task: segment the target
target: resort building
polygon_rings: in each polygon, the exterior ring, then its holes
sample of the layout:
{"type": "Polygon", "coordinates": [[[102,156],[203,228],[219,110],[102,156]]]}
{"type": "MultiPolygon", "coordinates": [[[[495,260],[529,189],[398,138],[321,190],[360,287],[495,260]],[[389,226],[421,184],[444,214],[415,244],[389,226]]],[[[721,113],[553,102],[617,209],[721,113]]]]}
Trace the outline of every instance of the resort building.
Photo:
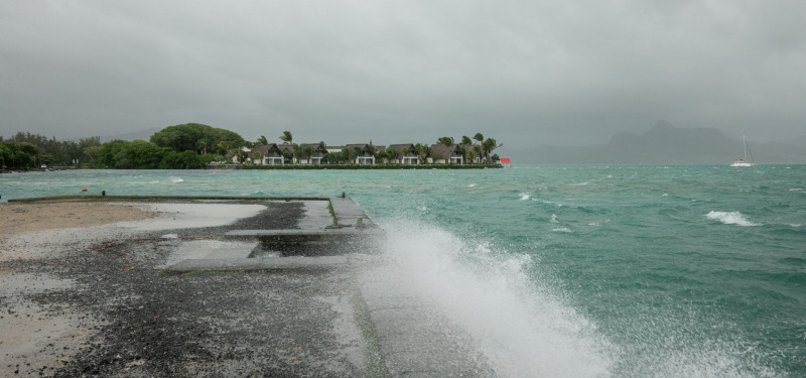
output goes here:
{"type": "Polygon", "coordinates": [[[273,143],[265,145],[255,145],[247,154],[247,158],[252,164],[265,165],[283,165],[285,162],[282,152],[276,143],[273,143]]]}
{"type": "Polygon", "coordinates": [[[474,163],[479,164],[485,161],[479,156],[474,156],[473,160],[466,160],[464,152],[476,146],[453,144],[447,146],[439,143],[421,147],[412,143],[392,144],[387,146],[375,145],[370,141],[369,143],[357,143],[340,146],[327,146],[324,142],[295,144],[289,143],[273,143],[256,145],[251,148],[233,149],[228,151],[227,160],[236,164],[243,163],[258,165],[282,165],[289,164],[312,165],[350,164],[359,165],[391,164],[396,165],[447,164],[456,164],[461,165],[474,163]]]}
{"type": "Polygon", "coordinates": [[[355,152],[354,164],[361,165],[373,165],[376,163],[375,152],[375,146],[371,144],[346,144],[345,149],[355,152]]]}
{"type": "Polygon", "coordinates": [[[441,144],[433,144],[431,147],[431,152],[432,162],[438,164],[464,164],[464,158],[461,153],[459,145],[455,144],[448,146],[441,144]]]}
{"type": "Polygon", "coordinates": [[[416,150],[414,144],[408,143],[410,144],[393,144],[388,147],[387,151],[394,151],[390,157],[389,160],[390,163],[394,163],[408,165],[416,165],[420,163],[420,160],[416,150]]]}
{"type": "Polygon", "coordinates": [[[322,162],[322,158],[329,152],[323,143],[304,143],[299,145],[300,156],[298,158],[299,164],[307,164],[320,165],[322,162]],[[310,153],[310,156],[307,154],[310,153]]]}
{"type": "Polygon", "coordinates": [[[285,164],[294,164],[298,163],[295,152],[293,144],[286,143],[276,145],[281,152],[282,157],[283,156],[285,164]]]}

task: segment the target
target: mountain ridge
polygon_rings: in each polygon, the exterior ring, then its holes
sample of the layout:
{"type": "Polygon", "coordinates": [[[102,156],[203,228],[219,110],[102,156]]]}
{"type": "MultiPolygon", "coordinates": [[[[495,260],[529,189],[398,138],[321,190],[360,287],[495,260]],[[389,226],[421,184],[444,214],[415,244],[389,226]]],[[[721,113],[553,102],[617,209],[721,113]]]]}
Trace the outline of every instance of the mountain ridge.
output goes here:
{"type": "MultiPolygon", "coordinates": [[[[653,127],[642,133],[623,132],[613,135],[607,143],[573,147],[557,146],[539,146],[529,149],[512,150],[511,154],[517,162],[536,163],[596,163],[619,164],[727,164],[744,153],[742,141],[730,137],[717,128],[689,128],[677,127],[666,121],[659,121],[653,127]]],[[[806,163],[806,151],[796,145],[782,142],[769,142],[765,143],[750,143],[756,161],[763,163],[806,163]]]]}

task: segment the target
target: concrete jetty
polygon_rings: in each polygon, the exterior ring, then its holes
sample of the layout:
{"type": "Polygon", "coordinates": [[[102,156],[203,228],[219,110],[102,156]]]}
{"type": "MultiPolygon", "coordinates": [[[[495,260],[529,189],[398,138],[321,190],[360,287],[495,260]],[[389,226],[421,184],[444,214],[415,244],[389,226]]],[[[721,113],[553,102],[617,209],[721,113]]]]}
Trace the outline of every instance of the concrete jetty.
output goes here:
{"type": "Polygon", "coordinates": [[[0,278],[6,281],[19,277],[47,277],[60,285],[30,292],[25,286],[0,293],[0,313],[18,311],[14,306],[36,305],[41,319],[77,319],[60,323],[76,335],[77,345],[49,341],[36,353],[54,358],[36,358],[37,366],[30,366],[31,355],[6,351],[4,362],[24,374],[69,375],[129,375],[396,376],[491,376],[496,375],[471,338],[437,310],[439,306],[395,291],[394,266],[383,263],[383,232],[349,197],[84,197],[11,200],[18,203],[45,203],[51,201],[94,201],[140,206],[158,214],[155,218],[87,230],[62,231],[20,241],[21,248],[52,249],[52,257],[0,261],[0,278]]]}

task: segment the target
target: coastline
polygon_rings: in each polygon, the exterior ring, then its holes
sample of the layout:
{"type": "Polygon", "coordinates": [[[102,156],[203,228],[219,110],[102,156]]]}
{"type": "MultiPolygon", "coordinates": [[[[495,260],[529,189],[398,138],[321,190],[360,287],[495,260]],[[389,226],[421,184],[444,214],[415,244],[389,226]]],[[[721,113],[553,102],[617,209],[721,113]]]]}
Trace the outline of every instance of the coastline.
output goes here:
{"type": "MultiPolygon", "coordinates": [[[[499,169],[505,167],[500,164],[421,164],[417,165],[385,164],[364,165],[356,164],[334,164],[312,165],[295,164],[279,165],[250,165],[228,164],[222,164],[220,165],[213,165],[203,168],[194,168],[186,170],[427,170],[431,169],[436,170],[489,169],[499,169]]],[[[0,170],[0,174],[58,171],[71,170],[96,169],[105,169],[125,171],[130,169],[114,168],[67,167],[56,166],[45,169],[15,170],[0,170]]],[[[177,170],[174,168],[159,168],[156,170],[177,170]]]]}
{"type": "Polygon", "coordinates": [[[57,197],[16,200],[0,206],[17,228],[2,244],[0,264],[0,375],[69,375],[186,376],[205,374],[228,376],[389,376],[417,370],[435,376],[475,376],[492,374],[485,358],[467,346],[467,336],[426,304],[409,297],[389,312],[388,304],[400,299],[402,293],[391,294],[395,282],[386,271],[376,271],[385,259],[378,255],[379,228],[348,198],[96,197],[57,197]],[[430,342],[412,349],[412,333],[430,342]],[[65,219],[74,219],[69,228],[63,228],[65,219]]]}

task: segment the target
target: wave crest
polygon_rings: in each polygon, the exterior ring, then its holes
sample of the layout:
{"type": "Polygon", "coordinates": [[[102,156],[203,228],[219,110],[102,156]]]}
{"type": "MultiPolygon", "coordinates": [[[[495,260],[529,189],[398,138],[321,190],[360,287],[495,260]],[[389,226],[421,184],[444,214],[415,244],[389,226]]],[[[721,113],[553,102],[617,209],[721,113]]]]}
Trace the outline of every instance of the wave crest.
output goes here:
{"type": "Polygon", "coordinates": [[[532,280],[528,272],[533,260],[529,254],[513,254],[500,251],[484,242],[479,242],[460,237],[437,226],[408,221],[397,220],[382,224],[387,234],[381,246],[390,268],[383,275],[383,279],[397,283],[388,295],[395,297],[415,297],[438,306],[437,310],[465,331],[476,343],[475,347],[487,357],[497,373],[503,376],[608,376],[612,365],[612,346],[597,333],[595,325],[551,293],[551,289],[532,280]]]}
{"type": "Polygon", "coordinates": [[[743,214],[737,211],[728,212],[716,211],[711,211],[705,216],[709,219],[719,221],[724,224],[741,226],[746,227],[759,226],[762,224],[752,222],[746,218],[743,214]]]}

